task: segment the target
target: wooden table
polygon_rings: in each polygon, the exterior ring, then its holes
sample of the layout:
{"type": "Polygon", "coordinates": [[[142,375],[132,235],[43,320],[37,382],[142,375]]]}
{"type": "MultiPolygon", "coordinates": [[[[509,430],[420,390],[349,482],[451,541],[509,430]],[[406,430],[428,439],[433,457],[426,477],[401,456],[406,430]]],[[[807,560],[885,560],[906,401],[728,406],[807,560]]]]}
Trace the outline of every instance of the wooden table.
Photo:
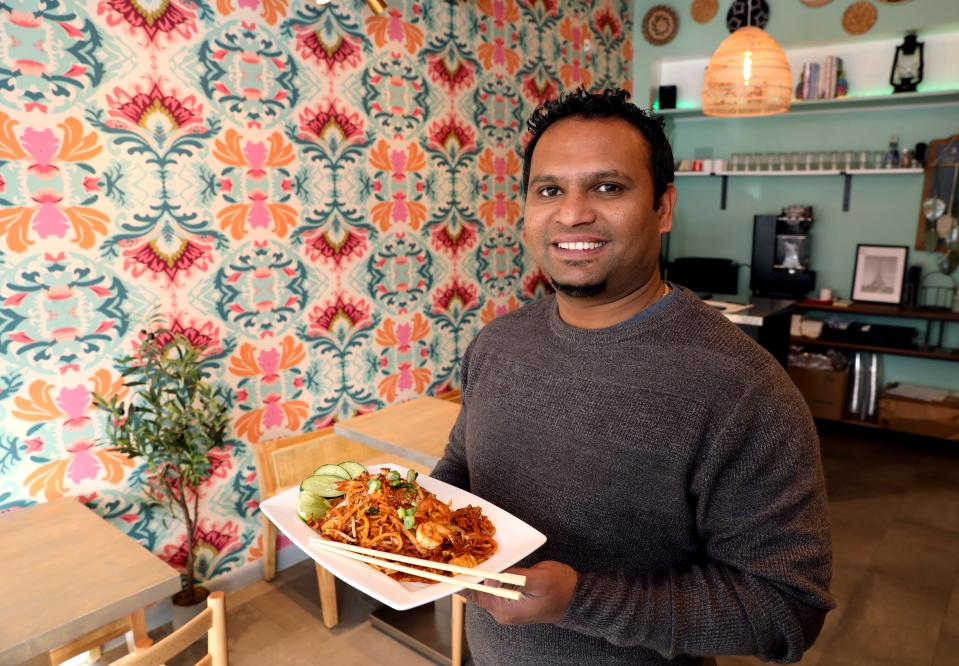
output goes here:
{"type": "Polygon", "coordinates": [[[110,625],[117,626],[122,623],[145,639],[144,607],[168,597],[180,588],[179,572],[74,498],[63,498],[0,516],[0,664],[18,664],[71,642],[83,635],[110,625]]]}
{"type": "Polygon", "coordinates": [[[337,434],[363,443],[386,453],[418,462],[432,469],[443,455],[450,432],[460,411],[460,404],[429,397],[422,397],[336,423],[333,428],[337,434]]]}

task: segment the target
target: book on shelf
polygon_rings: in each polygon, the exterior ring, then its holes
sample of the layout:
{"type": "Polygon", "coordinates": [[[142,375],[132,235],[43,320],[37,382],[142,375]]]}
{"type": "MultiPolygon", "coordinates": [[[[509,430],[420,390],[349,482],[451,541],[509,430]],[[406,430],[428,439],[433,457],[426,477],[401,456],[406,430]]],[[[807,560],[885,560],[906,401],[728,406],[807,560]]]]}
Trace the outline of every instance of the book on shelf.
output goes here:
{"type": "Polygon", "coordinates": [[[843,65],[841,57],[829,56],[822,62],[804,63],[800,82],[796,89],[796,95],[798,99],[807,100],[830,99],[845,95],[847,86],[843,77],[843,65]]]}

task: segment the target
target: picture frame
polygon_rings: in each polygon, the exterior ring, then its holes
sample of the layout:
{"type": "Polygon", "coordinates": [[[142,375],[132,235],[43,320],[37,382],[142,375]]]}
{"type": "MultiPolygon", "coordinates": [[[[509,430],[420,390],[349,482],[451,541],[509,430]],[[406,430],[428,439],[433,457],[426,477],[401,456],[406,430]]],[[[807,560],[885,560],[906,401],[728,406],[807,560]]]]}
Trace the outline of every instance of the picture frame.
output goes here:
{"type": "Polygon", "coordinates": [[[857,302],[891,304],[898,305],[902,300],[908,260],[909,246],[865,244],[857,244],[851,298],[857,302]]]}

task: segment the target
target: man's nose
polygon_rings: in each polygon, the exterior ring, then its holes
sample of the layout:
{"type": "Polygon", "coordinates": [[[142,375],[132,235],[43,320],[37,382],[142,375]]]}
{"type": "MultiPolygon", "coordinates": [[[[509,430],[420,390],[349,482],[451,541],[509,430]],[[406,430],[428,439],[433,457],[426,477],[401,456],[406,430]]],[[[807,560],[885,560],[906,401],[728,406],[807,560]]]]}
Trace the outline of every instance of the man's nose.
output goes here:
{"type": "Polygon", "coordinates": [[[557,212],[556,221],[567,226],[574,226],[582,224],[588,224],[595,221],[596,216],[588,196],[587,192],[570,191],[566,193],[557,212]]]}

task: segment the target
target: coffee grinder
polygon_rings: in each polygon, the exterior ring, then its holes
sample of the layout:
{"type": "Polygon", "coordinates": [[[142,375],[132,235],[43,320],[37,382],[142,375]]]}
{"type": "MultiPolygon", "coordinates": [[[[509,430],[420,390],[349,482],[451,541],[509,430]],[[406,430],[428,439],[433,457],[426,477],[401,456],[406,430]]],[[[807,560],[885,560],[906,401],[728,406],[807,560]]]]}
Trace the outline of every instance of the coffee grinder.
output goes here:
{"type": "Polygon", "coordinates": [[[815,271],[810,270],[809,261],[811,239],[808,233],[813,221],[813,206],[795,205],[785,207],[779,215],[767,214],[754,216],[754,227],[750,287],[753,294],[757,296],[802,299],[815,288],[815,271]]]}

